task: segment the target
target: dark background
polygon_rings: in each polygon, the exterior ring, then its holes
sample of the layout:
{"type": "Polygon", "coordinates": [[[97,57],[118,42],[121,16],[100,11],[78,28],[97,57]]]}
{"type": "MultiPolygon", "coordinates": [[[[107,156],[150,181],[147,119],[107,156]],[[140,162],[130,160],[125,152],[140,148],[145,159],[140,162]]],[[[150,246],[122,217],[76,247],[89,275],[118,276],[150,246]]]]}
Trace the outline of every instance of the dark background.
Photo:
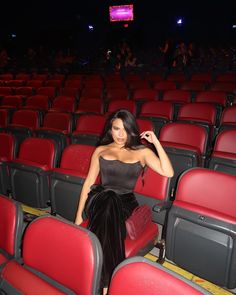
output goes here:
{"type": "Polygon", "coordinates": [[[1,47],[5,47],[9,50],[23,50],[28,47],[37,47],[41,45],[51,48],[58,49],[75,48],[81,52],[89,50],[96,50],[101,47],[107,47],[112,46],[124,38],[139,48],[146,48],[160,44],[166,37],[171,36],[177,40],[183,39],[186,42],[194,42],[201,45],[226,46],[230,44],[235,44],[236,36],[236,29],[231,28],[236,22],[236,0],[196,1],[153,1],[149,0],[129,1],[111,1],[93,0],[82,1],[66,0],[57,1],[53,0],[23,1],[10,1],[6,3],[1,2],[0,19],[0,43],[1,47]],[[131,4],[134,3],[134,14],[135,20],[129,23],[128,28],[124,28],[122,23],[109,23],[109,5],[131,4]],[[177,17],[183,17],[185,23],[181,28],[176,26],[176,21],[177,17]],[[91,23],[95,29],[90,33],[87,26],[91,23]],[[13,33],[16,37],[12,38],[13,33]]]}

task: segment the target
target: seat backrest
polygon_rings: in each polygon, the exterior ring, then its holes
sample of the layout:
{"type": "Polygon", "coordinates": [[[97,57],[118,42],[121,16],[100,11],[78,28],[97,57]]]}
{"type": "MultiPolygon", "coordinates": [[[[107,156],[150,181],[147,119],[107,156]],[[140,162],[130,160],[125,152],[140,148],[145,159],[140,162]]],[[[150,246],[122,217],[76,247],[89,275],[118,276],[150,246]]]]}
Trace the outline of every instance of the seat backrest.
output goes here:
{"type": "Polygon", "coordinates": [[[138,178],[134,191],[139,194],[147,196],[155,199],[162,200],[166,200],[166,199],[168,195],[169,183],[169,179],[166,177],[162,176],[151,169],[147,168],[144,172],[144,174],[138,178]]]}
{"type": "Polygon", "coordinates": [[[21,143],[20,148],[18,160],[24,160],[33,162],[38,163],[42,165],[46,165],[50,168],[51,168],[55,167],[55,159],[56,153],[54,143],[52,140],[44,138],[27,138],[21,143]]]}
{"type": "Polygon", "coordinates": [[[99,289],[102,263],[102,253],[100,243],[94,234],[83,228],[61,219],[51,216],[44,216],[37,219],[30,223],[26,230],[23,242],[23,260],[25,265],[45,275],[73,291],[77,294],[82,294],[86,295],[93,294],[98,294],[99,289]]]}
{"type": "Polygon", "coordinates": [[[81,112],[89,112],[93,113],[102,114],[103,112],[103,101],[99,98],[86,98],[88,99],[81,100],[79,101],[77,110],[76,111],[80,113],[81,112]]]}
{"type": "Polygon", "coordinates": [[[148,102],[145,102],[141,107],[141,111],[139,115],[140,117],[144,116],[144,117],[148,116],[155,117],[159,117],[164,118],[168,120],[172,120],[173,118],[173,105],[171,102],[167,101],[152,101],[148,102]]]}
{"type": "Polygon", "coordinates": [[[117,88],[119,89],[113,88],[109,88],[111,89],[107,89],[106,99],[107,98],[109,100],[115,100],[117,99],[122,100],[120,99],[125,100],[129,98],[129,91],[128,89],[120,88],[122,89],[117,88]]]}
{"type": "Polygon", "coordinates": [[[16,108],[20,108],[23,104],[23,99],[21,95],[9,95],[5,96],[2,100],[2,106],[11,106],[16,108]]]}
{"type": "Polygon", "coordinates": [[[106,117],[101,115],[81,115],[78,119],[76,125],[76,132],[78,132],[82,134],[87,134],[101,135],[103,131],[105,125],[106,119],[106,117]]]}
{"type": "Polygon", "coordinates": [[[7,126],[9,122],[9,113],[7,109],[0,109],[0,127],[7,127],[7,126]]]}
{"type": "Polygon", "coordinates": [[[34,87],[28,86],[21,86],[23,87],[19,87],[15,88],[15,94],[19,95],[30,96],[34,94],[34,87]]]}
{"type": "Polygon", "coordinates": [[[231,123],[236,124],[236,105],[232,105],[234,106],[226,107],[224,110],[222,114],[221,119],[220,125],[225,124],[225,123],[229,124],[231,123]]]}
{"type": "Polygon", "coordinates": [[[91,157],[95,149],[95,146],[88,145],[72,144],[65,148],[62,155],[60,166],[60,168],[64,169],[68,169],[78,171],[85,175],[87,174],[89,168],[91,157]]]}
{"type": "Polygon", "coordinates": [[[214,151],[220,152],[224,152],[229,153],[236,154],[236,129],[231,129],[233,130],[224,130],[217,135],[214,147],[214,151]]]}
{"type": "Polygon", "coordinates": [[[56,96],[56,87],[50,86],[43,86],[45,87],[41,87],[37,88],[36,93],[37,94],[43,95],[47,95],[48,97],[53,98],[56,96]]]}
{"type": "Polygon", "coordinates": [[[155,82],[154,87],[154,89],[159,90],[165,91],[168,90],[173,90],[177,88],[176,83],[173,81],[158,81],[160,82],[155,82]]]}
{"type": "Polygon", "coordinates": [[[126,109],[132,113],[134,115],[136,115],[136,105],[134,101],[130,100],[112,100],[109,102],[108,109],[108,113],[111,113],[117,111],[119,109],[126,109]]]}
{"type": "Polygon", "coordinates": [[[191,93],[190,91],[177,89],[178,90],[169,90],[164,92],[163,97],[163,101],[169,101],[181,103],[187,103],[191,102],[191,93]]]}
{"type": "Polygon", "coordinates": [[[152,262],[147,259],[142,257],[136,256],[137,257],[130,258],[121,263],[115,270],[113,273],[109,290],[109,295],[118,295],[122,294],[137,295],[163,295],[170,294],[181,295],[186,294],[191,295],[210,294],[209,292],[194,283],[190,281],[161,265],[157,263],[152,262]]]}
{"type": "Polygon", "coordinates": [[[206,131],[204,127],[192,124],[178,123],[170,123],[165,125],[161,128],[159,140],[163,142],[167,142],[187,145],[190,146],[197,148],[202,155],[205,154],[206,150],[207,142],[207,135],[206,131]]]}
{"type": "Polygon", "coordinates": [[[12,95],[13,93],[13,89],[10,87],[6,87],[2,86],[4,87],[0,87],[0,95],[12,95]]]}
{"type": "Polygon", "coordinates": [[[210,83],[212,82],[212,73],[210,72],[206,72],[208,73],[198,73],[192,74],[191,79],[193,81],[200,81],[210,83]]]}
{"type": "Polygon", "coordinates": [[[75,99],[74,97],[66,96],[56,96],[52,104],[52,108],[59,109],[64,110],[62,111],[74,112],[75,110],[75,99]]]}
{"type": "Polygon", "coordinates": [[[210,85],[210,90],[215,91],[224,91],[230,93],[234,93],[235,95],[236,91],[236,87],[235,82],[215,82],[210,85]]]}
{"type": "Polygon", "coordinates": [[[196,102],[207,102],[212,103],[219,104],[223,106],[226,106],[227,102],[227,96],[226,92],[220,91],[203,91],[198,93],[195,99],[196,102]]]}
{"type": "Polygon", "coordinates": [[[158,95],[157,91],[153,89],[136,89],[133,94],[132,99],[135,100],[145,100],[143,101],[149,100],[153,100],[157,99],[158,95]]]}
{"type": "Polygon", "coordinates": [[[12,124],[15,124],[30,128],[38,128],[39,126],[39,114],[37,111],[29,110],[19,110],[15,112],[14,113],[12,119],[12,124]]]}
{"type": "MultiPolygon", "coordinates": [[[[20,254],[21,240],[23,229],[23,214],[20,203],[17,202],[2,195],[0,195],[0,248],[4,253],[10,257],[20,258],[20,254]]],[[[0,255],[1,257],[1,252],[0,255]]]]}
{"type": "Polygon", "coordinates": [[[144,132],[145,131],[154,131],[154,126],[152,121],[147,119],[138,119],[140,118],[136,119],[137,124],[139,128],[140,133],[144,132]]]}
{"type": "Polygon", "coordinates": [[[29,96],[26,101],[26,107],[30,107],[35,108],[39,110],[43,110],[47,111],[49,107],[49,100],[48,96],[44,95],[42,95],[36,94],[38,95],[29,96]]]}
{"type": "Polygon", "coordinates": [[[203,103],[197,102],[199,103],[191,103],[183,105],[180,109],[178,113],[177,120],[187,120],[198,121],[202,123],[206,123],[211,125],[215,125],[216,121],[216,107],[210,103],[203,103]]]}
{"type": "Polygon", "coordinates": [[[186,203],[186,209],[200,213],[203,212],[209,216],[219,219],[219,218],[226,222],[233,221],[236,225],[236,212],[235,199],[236,177],[232,175],[204,168],[193,168],[184,173],[179,180],[176,193],[174,204],[177,205],[181,202],[181,206],[186,203]]]}
{"type": "Polygon", "coordinates": [[[43,127],[46,128],[51,128],[60,131],[65,131],[70,133],[72,129],[72,117],[70,113],[54,112],[50,113],[50,112],[45,114],[43,122],[43,127]]]}
{"type": "Polygon", "coordinates": [[[206,82],[200,81],[184,81],[186,82],[182,82],[180,86],[180,89],[184,90],[193,91],[204,91],[206,88],[206,82]]]}
{"type": "Polygon", "coordinates": [[[15,156],[16,150],[16,145],[14,136],[12,134],[4,133],[0,133],[0,160],[4,160],[8,161],[12,160],[15,156]]]}
{"type": "Polygon", "coordinates": [[[221,82],[236,82],[236,75],[233,71],[232,73],[221,73],[216,77],[216,81],[221,82]]]}

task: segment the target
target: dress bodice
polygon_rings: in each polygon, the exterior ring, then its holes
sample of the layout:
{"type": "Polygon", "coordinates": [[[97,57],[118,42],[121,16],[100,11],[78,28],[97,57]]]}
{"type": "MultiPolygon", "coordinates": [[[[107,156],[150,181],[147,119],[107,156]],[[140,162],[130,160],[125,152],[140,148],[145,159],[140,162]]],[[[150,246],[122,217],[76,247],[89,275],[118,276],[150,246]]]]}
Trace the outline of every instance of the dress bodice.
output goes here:
{"type": "Polygon", "coordinates": [[[134,188],[137,180],[143,168],[140,162],[130,163],[123,162],[119,160],[109,160],[105,159],[102,157],[99,158],[100,164],[100,169],[102,184],[104,187],[108,187],[118,191],[121,193],[125,193],[128,192],[133,191],[134,188]]]}

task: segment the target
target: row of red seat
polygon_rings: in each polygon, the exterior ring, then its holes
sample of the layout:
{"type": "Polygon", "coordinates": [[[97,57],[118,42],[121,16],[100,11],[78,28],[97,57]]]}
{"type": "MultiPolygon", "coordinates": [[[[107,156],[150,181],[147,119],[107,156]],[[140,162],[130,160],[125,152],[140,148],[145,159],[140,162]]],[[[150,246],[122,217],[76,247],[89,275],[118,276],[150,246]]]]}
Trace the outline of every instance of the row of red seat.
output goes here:
{"type": "MultiPolygon", "coordinates": [[[[52,216],[39,217],[28,225],[22,240],[23,232],[23,214],[19,203],[0,195],[0,211],[1,229],[0,239],[1,243],[0,264],[0,290],[5,293],[12,294],[18,292],[29,295],[48,294],[68,294],[101,295],[100,282],[103,257],[99,241],[93,233],[81,227],[52,216]]],[[[185,293],[194,295],[201,294],[209,295],[209,292],[192,282],[158,264],[151,262],[145,258],[137,257],[133,257],[124,261],[114,270],[109,288],[109,295],[128,294],[160,294],[173,293],[181,295],[185,293]]]]}

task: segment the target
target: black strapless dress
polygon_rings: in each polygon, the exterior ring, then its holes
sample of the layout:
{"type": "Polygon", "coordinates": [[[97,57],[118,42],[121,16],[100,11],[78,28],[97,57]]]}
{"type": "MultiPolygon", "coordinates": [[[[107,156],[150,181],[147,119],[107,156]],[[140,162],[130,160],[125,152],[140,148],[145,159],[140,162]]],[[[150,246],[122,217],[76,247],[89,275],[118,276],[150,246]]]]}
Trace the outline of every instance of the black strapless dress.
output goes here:
{"type": "Polygon", "coordinates": [[[89,221],[88,229],[95,233],[101,244],[104,256],[103,263],[101,287],[107,287],[108,285],[114,268],[125,259],[125,251],[124,242],[126,234],[125,220],[130,216],[132,212],[138,205],[137,201],[133,193],[136,182],[143,168],[140,162],[130,163],[125,163],[118,160],[107,160],[101,157],[100,158],[100,169],[102,184],[98,185],[92,187],[85,205],[85,211],[89,221]]]}

